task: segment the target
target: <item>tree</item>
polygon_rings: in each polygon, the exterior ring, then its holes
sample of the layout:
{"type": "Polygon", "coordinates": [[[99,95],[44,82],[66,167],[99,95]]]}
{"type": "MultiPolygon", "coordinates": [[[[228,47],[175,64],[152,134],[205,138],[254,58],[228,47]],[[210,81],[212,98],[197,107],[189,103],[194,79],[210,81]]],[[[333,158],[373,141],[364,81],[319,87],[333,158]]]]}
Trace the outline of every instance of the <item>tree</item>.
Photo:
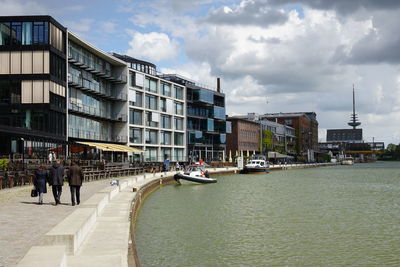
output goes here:
{"type": "Polygon", "coordinates": [[[271,151],[273,148],[273,132],[269,130],[263,130],[262,133],[263,137],[262,138],[262,143],[263,151],[266,148],[267,151],[271,151]]]}

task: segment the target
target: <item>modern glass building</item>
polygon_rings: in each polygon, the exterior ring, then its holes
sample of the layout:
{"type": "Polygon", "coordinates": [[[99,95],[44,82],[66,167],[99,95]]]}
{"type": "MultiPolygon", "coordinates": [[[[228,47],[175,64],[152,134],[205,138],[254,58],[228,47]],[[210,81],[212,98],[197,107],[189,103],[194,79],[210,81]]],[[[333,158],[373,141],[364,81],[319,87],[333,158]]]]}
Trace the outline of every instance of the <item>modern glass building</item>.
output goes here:
{"type": "Polygon", "coordinates": [[[49,16],[9,16],[0,18],[0,154],[25,153],[31,157],[40,157],[47,152],[49,147],[61,146],[66,143],[67,137],[67,114],[66,110],[67,96],[66,68],[67,34],[66,28],[49,16]]]}
{"type": "Polygon", "coordinates": [[[55,150],[60,157],[68,155],[67,144],[72,145],[79,141],[88,141],[128,144],[128,103],[127,66],[125,62],[105,53],[80,39],[64,27],[50,16],[18,16],[14,17],[0,17],[0,154],[21,154],[28,158],[46,158],[50,149],[55,150]]]}
{"type": "Polygon", "coordinates": [[[86,140],[100,142],[120,143],[127,144],[128,140],[127,132],[128,112],[127,83],[127,66],[125,62],[103,52],[78,38],[77,36],[69,32],[68,35],[68,94],[69,98],[68,107],[68,140],[79,141],[86,140]]]}
{"type": "Polygon", "coordinates": [[[201,86],[190,80],[181,76],[174,74],[165,74],[160,77],[182,85],[186,86],[187,116],[187,139],[188,159],[194,161],[201,159],[208,162],[215,161],[219,161],[224,160],[226,148],[226,125],[225,98],[225,94],[220,91],[218,79],[218,85],[216,90],[214,90],[201,86]]]}
{"type": "MultiPolygon", "coordinates": [[[[129,107],[129,145],[139,149],[145,150],[143,161],[162,162],[167,158],[172,161],[186,161],[186,103],[185,99],[186,95],[184,86],[156,76],[156,65],[127,56],[113,53],[113,55],[118,58],[127,62],[129,69],[129,89],[128,93],[129,107]]],[[[139,155],[136,153],[134,160],[140,160],[139,155]]]]}

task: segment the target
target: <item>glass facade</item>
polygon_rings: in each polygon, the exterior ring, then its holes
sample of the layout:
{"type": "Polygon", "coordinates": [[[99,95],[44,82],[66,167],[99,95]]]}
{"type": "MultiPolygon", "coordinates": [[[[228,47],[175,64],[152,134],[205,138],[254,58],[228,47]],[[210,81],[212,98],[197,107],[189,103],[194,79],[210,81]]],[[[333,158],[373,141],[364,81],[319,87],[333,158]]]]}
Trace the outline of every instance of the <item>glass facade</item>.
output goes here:
{"type": "Polygon", "coordinates": [[[70,114],[68,122],[69,124],[69,135],[70,137],[87,139],[107,141],[113,141],[119,138],[111,137],[111,127],[110,123],[92,119],[76,115],[70,114]]]}
{"type": "Polygon", "coordinates": [[[21,81],[5,80],[0,80],[0,104],[14,104],[21,103],[21,81]]]}
{"type": "Polygon", "coordinates": [[[44,44],[49,44],[49,22],[44,21],[42,22],[0,22],[0,45],[21,45],[44,44]]]}
{"type": "Polygon", "coordinates": [[[224,107],[214,106],[214,118],[221,119],[225,120],[226,114],[225,109],[224,107]]]}

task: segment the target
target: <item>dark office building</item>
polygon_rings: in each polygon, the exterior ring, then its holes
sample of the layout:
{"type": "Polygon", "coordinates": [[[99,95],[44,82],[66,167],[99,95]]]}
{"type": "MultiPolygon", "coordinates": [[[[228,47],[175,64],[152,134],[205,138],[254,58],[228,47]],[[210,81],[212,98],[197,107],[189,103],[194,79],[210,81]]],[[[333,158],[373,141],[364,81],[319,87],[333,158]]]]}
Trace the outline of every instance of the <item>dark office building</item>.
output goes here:
{"type": "Polygon", "coordinates": [[[362,129],[328,129],[327,132],[327,142],[350,142],[357,143],[362,142],[363,138],[362,133],[362,129]]]}
{"type": "Polygon", "coordinates": [[[225,100],[225,94],[221,92],[218,79],[216,91],[199,85],[194,82],[175,74],[173,75],[167,74],[162,76],[163,78],[182,85],[186,86],[187,114],[187,141],[188,159],[196,161],[202,159],[207,162],[222,160],[225,156],[226,146],[226,123],[225,100]]]}
{"type": "Polygon", "coordinates": [[[50,16],[20,16],[0,17],[0,154],[21,153],[23,149],[28,154],[47,153],[46,147],[53,147],[65,143],[66,139],[66,29],[50,16]]]}

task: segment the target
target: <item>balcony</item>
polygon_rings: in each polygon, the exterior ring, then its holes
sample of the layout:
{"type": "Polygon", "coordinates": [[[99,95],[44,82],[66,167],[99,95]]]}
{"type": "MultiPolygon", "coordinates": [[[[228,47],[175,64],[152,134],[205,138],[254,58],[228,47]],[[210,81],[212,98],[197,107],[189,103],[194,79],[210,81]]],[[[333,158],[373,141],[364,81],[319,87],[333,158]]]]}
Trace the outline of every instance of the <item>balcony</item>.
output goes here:
{"type": "Polygon", "coordinates": [[[115,83],[127,83],[127,76],[122,74],[121,75],[113,74],[111,69],[106,67],[107,65],[100,64],[95,62],[94,58],[92,58],[82,54],[81,52],[72,47],[69,47],[68,62],[83,69],[109,81],[115,83]]]}
{"type": "Polygon", "coordinates": [[[126,114],[116,113],[112,114],[102,109],[72,102],[71,104],[70,102],[68,107],[70,112],[91,117],[93,118],[111,121],[112,122],[127,122],[127,116],[126,114]]]}
{"type": "Polygon", "coordinates": [[[97,141],[112,142],[127,143],[127,136],[119,135],[110,135],[102,134],[97,132],[84,130],[81,130],[70,128],[68,132],[69,132],[69,137],[74,138],[85,139],[97,141]]]}
{"type": "Polygon", "coordinates": [[[108,87],[102,86],[100,84],[91,82],[91,81],[84,79],[80,76],[78,76],[74,75],[70,73],[68,75],[68,84],[73,87],[90,93],[95,95],[100,96],[109,100],[118,101],[127,101],[127,94],[125,93],[117,93],[113,94],[111,93],[112,89],[108,87]]]}

